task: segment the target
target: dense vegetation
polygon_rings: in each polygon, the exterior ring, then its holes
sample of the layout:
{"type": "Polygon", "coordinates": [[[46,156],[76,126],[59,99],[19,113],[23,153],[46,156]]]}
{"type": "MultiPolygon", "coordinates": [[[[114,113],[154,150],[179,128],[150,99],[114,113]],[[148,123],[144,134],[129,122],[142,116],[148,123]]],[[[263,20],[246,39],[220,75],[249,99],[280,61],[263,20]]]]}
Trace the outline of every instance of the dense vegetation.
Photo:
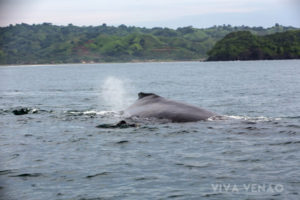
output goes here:
{"type": "Polygon", "coordinates": [[[208,52],[209,57],[208,60],[251,60],[274,59],[300,59],[300,30],[294,30],[281,33],[277,33],[263,36],[252,35],[249,31],[243,31],[230,33],[221,40],[217,42],[213,49],[208,52]]]}
{"type": "Polygon", "coordinates": [[[71,24],[67,26],[57,26],[50,23],[45,23],[37,25],[29,25],[24,23],[0,28],[0,64],[28,64],[51,63],[68,63],[91,62],[111,62],[154,60],[197,60],[206,58],[206,54],[214,45],[219,40],[229,33],[237,31],[250,31],[254,34],[259,35],[263,35],[296,29],[292,27],[284,27],[277,24],[271,28],[253,27],[252,28],[245,26],[233,27],[229,25],[215,26],[209,28],[201,29],[194,28],[190,26],[176,29],[162,28],[149,28],[130,27],[123,25],[116,27],[104,25],[98,26],[79,27],[71,24]]]}

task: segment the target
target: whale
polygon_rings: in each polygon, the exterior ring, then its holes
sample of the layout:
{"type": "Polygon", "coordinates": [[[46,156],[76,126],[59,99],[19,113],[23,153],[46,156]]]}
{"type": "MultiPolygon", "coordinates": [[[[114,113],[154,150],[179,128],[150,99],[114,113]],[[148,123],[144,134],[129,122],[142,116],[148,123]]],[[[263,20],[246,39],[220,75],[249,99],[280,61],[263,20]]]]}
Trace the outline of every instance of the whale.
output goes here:
{"type": "Polygon", "coordinates": [[[123,111],[124,115],[130,118],[134,117],[143,118],[151,118],[168,120],[172,122],[193,122],[205,120],[215,116],[220,116],[215,113],[196,106],[191,105],[184,103],[171,100],[160,96],[154,93],[148,93],[140,92],[138,94],[138,98],[133,104],[123,111]]]}

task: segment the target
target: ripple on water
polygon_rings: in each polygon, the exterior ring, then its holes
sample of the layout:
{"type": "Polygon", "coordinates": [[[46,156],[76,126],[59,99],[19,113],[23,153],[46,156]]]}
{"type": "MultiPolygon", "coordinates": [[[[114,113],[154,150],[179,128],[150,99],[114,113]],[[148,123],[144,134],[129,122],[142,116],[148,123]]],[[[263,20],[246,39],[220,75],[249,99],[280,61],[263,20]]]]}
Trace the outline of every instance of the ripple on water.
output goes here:
{"type": "Polygon", "coordinates": [[[118,144],[122,144],[129,143],[129,141],[127,140],[122,140],[115,143],[118,144]]]}
{"type": "Polygon", "coordinates": [[[284,145],[299,144],[300,142],[300,141],[286,141],[286,142],[272,143],[267,145],[274,146],[275,146],[279,145],[281,145],[279,146],[284,145]]]}
{"type": "Polygon", "coordinates": [[[0,177],[2,175],[6,175],[15,173],[14,170],[1,170],[0,173],[0,177]]]}
{"type": "Polygon", "coordinates": [[[41,173],[21,173],[23,174],[11,175],[9,176],[12,177],[25,177],[23,178],[32,177],[39,177],[44,175],[41,173]]]}
{"type": "Polygon", "coordinates": [[[86,176],[86,178],[91,179],[89,178],[93,178],[99,176],[105,176],[111,174],[111,172],[103,172],[99,173],[91,175],[86,176]]]}

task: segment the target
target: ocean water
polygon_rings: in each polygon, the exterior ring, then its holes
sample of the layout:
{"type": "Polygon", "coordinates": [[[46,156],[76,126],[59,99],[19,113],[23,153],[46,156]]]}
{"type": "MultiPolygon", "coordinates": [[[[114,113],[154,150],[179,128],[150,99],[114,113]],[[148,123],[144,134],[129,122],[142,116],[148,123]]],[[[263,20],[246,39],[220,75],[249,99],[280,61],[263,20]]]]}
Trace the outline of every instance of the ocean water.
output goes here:
{"type": "Polygon", "coordinates": [[[0,66],[0,199],[11,200],[62,199],[236,199],[300,199],[300,60],[284,60],[279,61],[193,62],[143,63],[111,64],[82,64],[27,66],[0,66]],[[122,129],[102,129],[95,126],[105,123],[115,123],[124,118],[119,112],[134,102],[141,91],[152,92],[167,98],[199,106],[208,110],[227,116],[227,120],[212,120],[189,123],[167,123],[139,120],[138,127],[122,129]],[[28,109],[29,113],[25,115],[14,115],[13,111],[21,108],[28,109]]]}

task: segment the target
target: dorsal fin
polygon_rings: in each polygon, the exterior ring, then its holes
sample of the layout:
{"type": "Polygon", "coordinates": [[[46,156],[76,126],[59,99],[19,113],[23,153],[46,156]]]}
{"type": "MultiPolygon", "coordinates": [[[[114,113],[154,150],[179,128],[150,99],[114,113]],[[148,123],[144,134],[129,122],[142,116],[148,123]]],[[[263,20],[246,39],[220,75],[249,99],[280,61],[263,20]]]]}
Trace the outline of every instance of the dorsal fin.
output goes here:
{"type": "Polygon", "coordinates": [[[153,93],[147,93],[141,92],[139,93],[138,94],[138,99],[141,99],[147,96],[149,96],[154,95],[152,96],[157,97],[159,96],[153,93]]]}

